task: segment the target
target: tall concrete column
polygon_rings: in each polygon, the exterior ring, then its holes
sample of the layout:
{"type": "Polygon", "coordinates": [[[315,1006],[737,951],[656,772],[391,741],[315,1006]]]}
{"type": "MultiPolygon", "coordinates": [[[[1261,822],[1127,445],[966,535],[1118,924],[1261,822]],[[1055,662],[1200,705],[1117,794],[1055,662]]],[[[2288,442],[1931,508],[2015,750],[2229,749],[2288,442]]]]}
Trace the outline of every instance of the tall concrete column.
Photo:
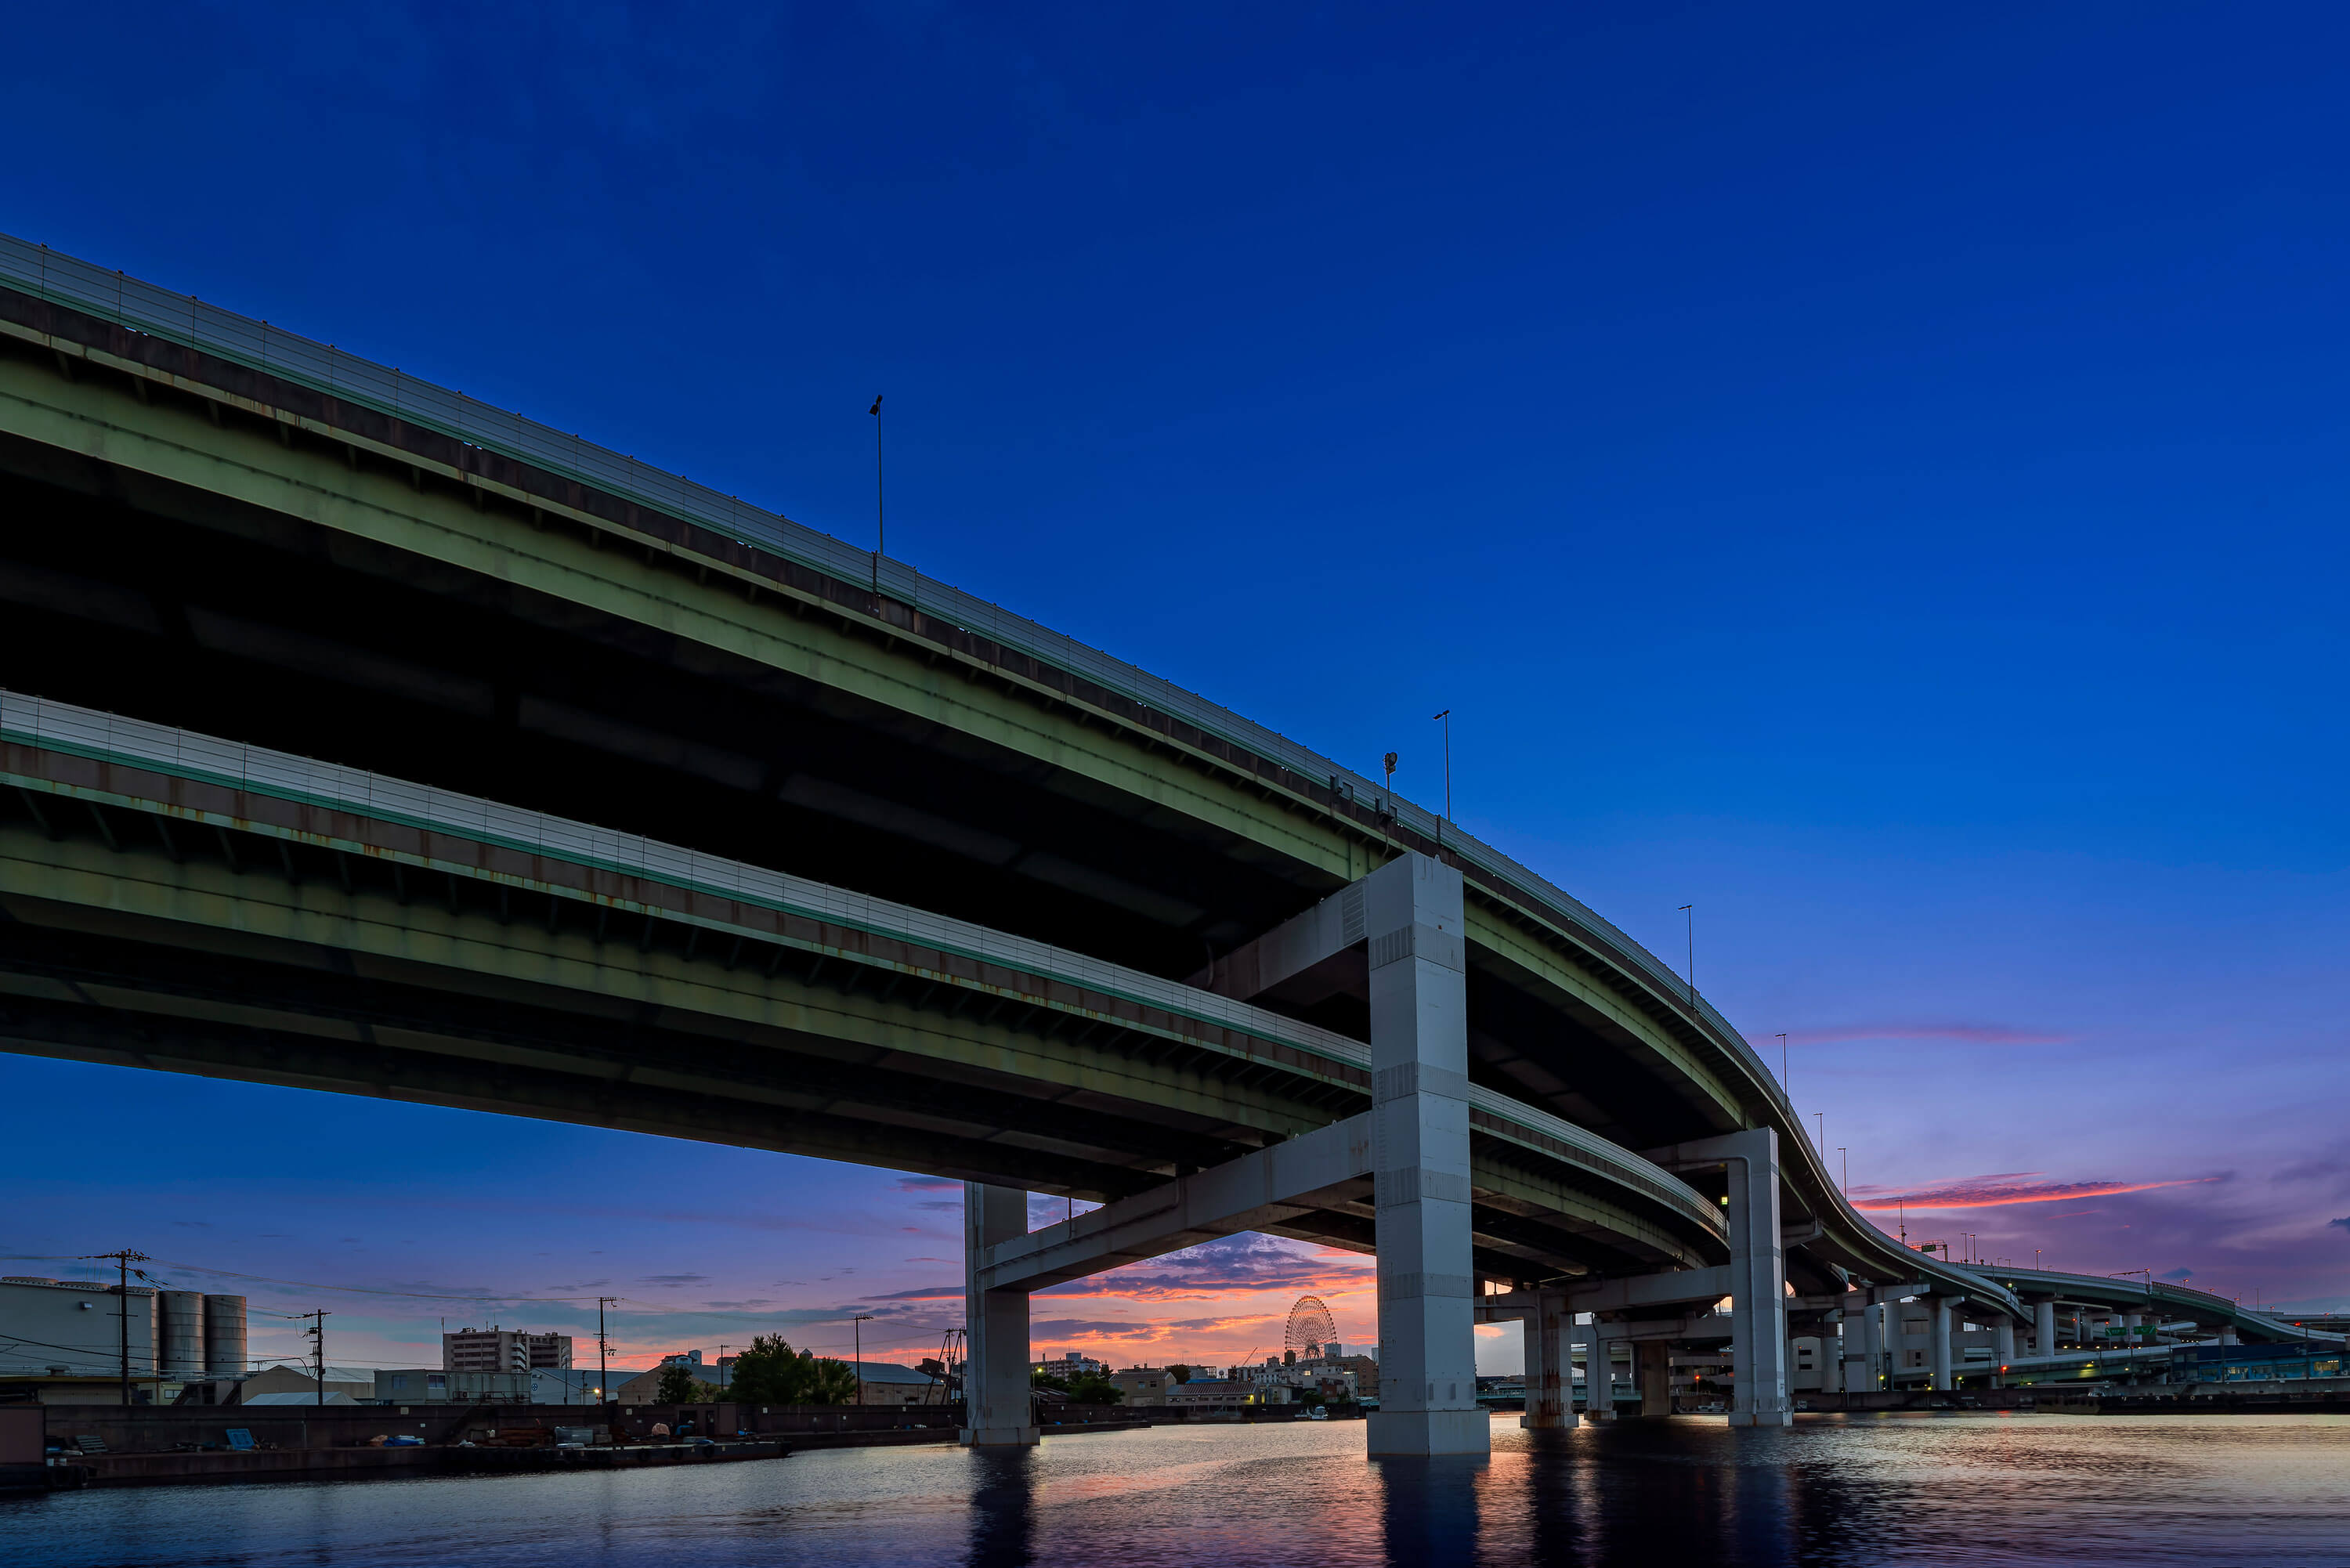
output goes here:
{"type": "Polygon", "coordinates": [[[1673,1414],[1670,1382],[1669,1342],[1650,1340],[1632,1342],[1635,1386],[1639,1397],[1642,1418],[1660,1418],[1673,1414]]]}
{"type": "Polygon", "coordinates": [[[1607,1326],[1596,1320],[1586,1329],[1586,1397],[1585,1416],[1587,1420],[1606,1422],[1616,1419],[1614,1355],[1618,1339],[1607,1332],[1607,1326]]]}
{"type": "Polygon", "coordinates": [[[964,1185],[967,1356],[964,1373],[965,1413],[962,1441],[970,1446],[1035,1445],[1039,1440],[1031,1396],[1030,1303],[1025,1290],[980,1290],[975,1271],[987,1248],[1027,1233],[1026,1193],[1023,1190],[967,1181],[964,1185]]]}
{"type": "Polygon", "coordinates": [[[1855,1288],[1845,1297],[1841,1345],[1842,1390],[1847,1395],[1872,1392],[1877,1386],[1874,1374],[1876,1338],[1867,1290],[1855,1288]]]}
{"type": "Polygon", "coordinates": [[[1710,1140],[1729,1153],[1728,1217],[1731,1258],[1733,1402],[1727,1420],[1733,1426],[1783,1426],[1793,1424],[1787,1385],[1788,1345],[1777,1133],[1767,1127],[1710,1140]]]}
{"type": "Polygon", "coordinates": [[[1931,1319],[1929,1332],[1930,1366],[1933,1389],[1937,1392],[1948,1392],[1953,1386],[1951,1334],[1952,1324],[1952,1303],[1950,1297],[1938,1295],[1931,1298],[1931,1319]]]}
{"type": "Polygon", "coordinates": [[[1563,1300],[1553,1293],[1543,1293],[1532,1315],[1524,1321],[1526,1410],[1520,1426],[1537,1430],[1570,1428],[1577,1424],[1572,1404],[1568,1322],[1572,1314],[1565,1311],[1563,1300]]]}
{"type": "Polygon", "coordinates": [[[2036,1355],[2050,1356],[2057,1354],[2056,1304],[2052,1299],[2037,1303],[2034,1307],[2033,1349],[2036,1355]]]}
{"type": "Polygon", "coordinates": [[[2014,1322],[2003,1316],[1998,1320],[1995,1327],[1996,1342],[1994,1363],[2003,1368],[2014,1362],[2017,1356],[2017,1344],[2014,1322]]]}
{"type": "Polygon", "coordinates": [[[1367,1419],[1367,1447],[1371,1455],[1484,1454],[1490,1450],[1489,1420],[1475,1401],[1463,896],[1460,871],[1414,852],[1363,879],[1364,935],[1368,944],[1382,1407],[1367,1419]]]}

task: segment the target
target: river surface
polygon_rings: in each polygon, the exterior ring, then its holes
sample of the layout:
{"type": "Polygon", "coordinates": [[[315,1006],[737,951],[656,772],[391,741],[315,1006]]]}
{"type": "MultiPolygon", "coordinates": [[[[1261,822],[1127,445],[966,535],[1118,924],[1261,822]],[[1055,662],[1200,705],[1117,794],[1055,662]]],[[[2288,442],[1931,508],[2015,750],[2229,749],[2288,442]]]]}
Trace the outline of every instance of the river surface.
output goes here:
{"type": "Polygon", "coordinates": [[[318,1564],[449,1568],[754,1568],[762,1564],[929,1565],[1388,1564],[1760,1565],[1968,1564],[2350,1564],[2350,1417],[2071,1417],[1988,1414],[1807,1417],[1789,1431],[1732,1431],[1705,1417],[1586,1428],[1535,1439],[1497,1417],[1490,1461],[1365,1461],[1360,1423],[1190,1427],[1049,1438],[1035,1451],[972,1453],[951,1447],[837,1450],[676,1470],[112,1490],[0,1501],[0,1565],[86,1568],[318,1564]]]}

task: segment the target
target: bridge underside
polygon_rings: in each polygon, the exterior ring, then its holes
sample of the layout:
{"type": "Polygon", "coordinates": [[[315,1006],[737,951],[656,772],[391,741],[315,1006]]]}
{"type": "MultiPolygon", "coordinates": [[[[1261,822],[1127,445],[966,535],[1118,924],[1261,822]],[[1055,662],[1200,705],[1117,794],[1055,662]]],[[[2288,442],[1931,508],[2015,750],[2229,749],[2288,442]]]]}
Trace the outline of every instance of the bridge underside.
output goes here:
{"type": "MultiPolygon", "coordinates": [[[[1358,1114],[1370,1104],[1365,1070],[1045,976],[1019,976],[864,930],[794,922],[639,878],[562,887],[543,863],[500,867],[500,847],[438,833],[417,857],[385,852],[385,824],[308,817],[277,826],[270,802],[246,798],[229,814],[192,811],[187,781],[11,743],[0,805],[0,1044],[23,1052],[523,1115],[777,1150],[1107,1201],[1358,1114]]],[[[1487,1126],[1475,1133],[1478,1266],[1503,1276],[1652,1269],[1702,1259],[1712,1238],[1487,1126]]],[[[1264,1230],[1352,1250],[1371,1250],[1375,1211],[1367,1178],[1264,1230]]]]}

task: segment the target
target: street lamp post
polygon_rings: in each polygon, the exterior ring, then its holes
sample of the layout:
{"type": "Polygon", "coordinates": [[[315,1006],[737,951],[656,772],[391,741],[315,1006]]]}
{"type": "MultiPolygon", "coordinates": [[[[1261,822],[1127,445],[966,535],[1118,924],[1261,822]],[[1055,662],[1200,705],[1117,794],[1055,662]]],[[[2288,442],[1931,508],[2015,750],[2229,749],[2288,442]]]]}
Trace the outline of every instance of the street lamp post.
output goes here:
{"type": "Polygon", "coordinates": [[[873,1320],[873,1314],[853,1314],[852,1321],[856,1362],[857,1389],[857,1405],[862,1408],[861,1322],[873,1320]]]}

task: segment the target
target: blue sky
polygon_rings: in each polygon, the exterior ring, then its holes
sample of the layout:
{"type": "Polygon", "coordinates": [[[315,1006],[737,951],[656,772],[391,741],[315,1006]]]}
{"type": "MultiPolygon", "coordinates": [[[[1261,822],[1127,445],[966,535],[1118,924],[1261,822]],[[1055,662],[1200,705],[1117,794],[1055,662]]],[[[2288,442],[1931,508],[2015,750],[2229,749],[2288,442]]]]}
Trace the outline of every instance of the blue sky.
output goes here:
{"type": "MultiPolygon", "coordinates": [[[[2350,1299],[2349,1136],[2342,1133],[2349,839],[2342,800],[2345,322],[2345,19],[2318,5],[2091,5],[1924,14],[1853,6],[961,8],[957,5],[631,9],[124,7],[19,17],[22,53],[57,65],[11,87],[0,226],[399,364],[869,543],[872,392],[889,396],[892,554],[1198,689],[1362,768],[1394,748],[1419,799],[1442,794],[1432,711],[1451,707],[1457,814],[1677,961],[1694,901],[1699,982],[1766,1053],[1789,1031],[1794,1092],[1871,1193],[2003,1199],[1929,1212],[1927,1229],[2096,1272],[2145,1267],[2269,1301],[2350,1299]]],[[[823,1313],[941,1283],[952,1229],[891,1175],[444,1114],[0,1059],[0,1089],[67,1107],[0,1151],[11,1189],[45,1194],[9,1251],[47,1255],[121,1245],[286,1278],[474,1291],[703,1274],[625,1293],[691,1311],[823,1313]],[[157,1128],[87,1177],[95,1107],[157,1128]],[[249,1131],[228,1163],[160,1136],[189,1116],[249,1131]]],[[[1155,1354],[1234,1355],[1318,1268],[1348,1337],[1369,1340],[1369,1308],[1347,1266],[1235,1246],[1197,1266],[1197,1299],[1088,1300],[1059,1323],[1155,1354]]],[[[643,1342],[719,1343],[700,1319],[645,1316],[643,1342]]],[[[368,1331],[406,1344],[437,1314],[400,1306],[368,1331]]]]}

